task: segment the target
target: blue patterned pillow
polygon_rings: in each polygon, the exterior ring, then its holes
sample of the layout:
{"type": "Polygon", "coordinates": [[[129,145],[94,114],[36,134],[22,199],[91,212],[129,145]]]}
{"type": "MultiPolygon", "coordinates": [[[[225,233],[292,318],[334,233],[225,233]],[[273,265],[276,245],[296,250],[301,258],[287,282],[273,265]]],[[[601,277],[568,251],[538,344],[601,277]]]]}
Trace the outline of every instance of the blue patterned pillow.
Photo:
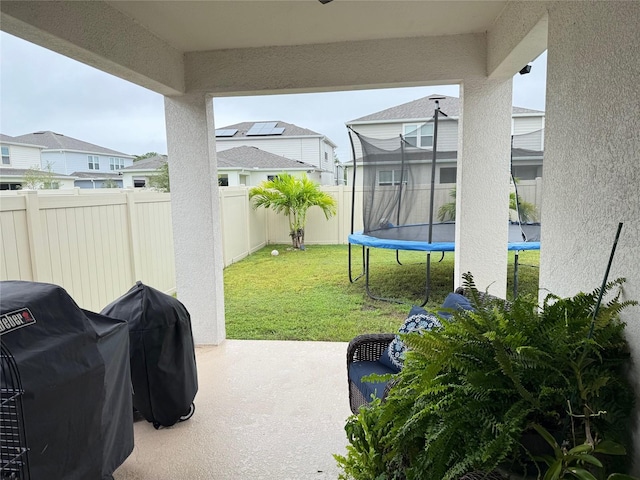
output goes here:
{"type": "Polygon", "coordinates": [[[393,369],[398,372],[402,369],[406,347],[405,343],[401,340],[399,334],[404,334],[416,331],[420,332],[424,330],[428,330],[441,325],[436,315],[428,312],[421,307],[413,306],[407,318],[390,344],[388,348],[383,354],[379,361],[385,365],[393,369]]]}

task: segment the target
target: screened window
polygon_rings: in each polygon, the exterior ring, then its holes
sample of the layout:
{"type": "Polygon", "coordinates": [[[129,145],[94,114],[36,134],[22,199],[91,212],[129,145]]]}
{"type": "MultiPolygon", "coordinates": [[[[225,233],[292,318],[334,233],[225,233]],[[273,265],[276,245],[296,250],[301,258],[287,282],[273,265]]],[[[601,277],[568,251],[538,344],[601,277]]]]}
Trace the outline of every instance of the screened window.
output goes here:
{"type": "Polygon", "coordinates": [[[124,159],[120,158],[110,157],[109,162],[110,160],[110,170],[119,170],[123,169],[125,165],[124,163],[124,159]]]}
{"type": "Polygon", "coordinates": [[[401,170],[388,170],[386,171],[382,170],[378,172],[378,185],[382,186],[386,186],[399,185],[401,181],[401,170]]]}
{"type": "Polygon", "coordinates": [[[406,142],[411,146],[423,148],[428,148],[433,146],[433,123],[428,123],[424,124],[407,124],[403,126],[403,135],[406,142]]]}
{"type": "Polygon", "coordinates": [[[448,168],[441,168],[440,171],[440,183],[456,183],[457,169],[456,167],[450,167],[448,168]]]}
{"type": "Polygon", "coordinates": [[[99,165],[99,156],[89,155],[88,158],[88,169],[91,170],[99,170],[100,166],[99,165]]]}
{"type": "Polygon", "coordinates": [[[2,165],[10,165],[10,153],[9,146],[3,146],[5,145],[1,146],[2,165]]]}

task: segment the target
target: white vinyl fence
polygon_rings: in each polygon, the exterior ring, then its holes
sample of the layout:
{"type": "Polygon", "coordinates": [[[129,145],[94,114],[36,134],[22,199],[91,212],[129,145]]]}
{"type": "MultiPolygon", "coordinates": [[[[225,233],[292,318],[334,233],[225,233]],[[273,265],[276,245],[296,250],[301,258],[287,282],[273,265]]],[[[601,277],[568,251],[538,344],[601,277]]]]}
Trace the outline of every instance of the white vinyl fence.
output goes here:
{"type": "MultiPolygon", "coordinates": [[[[175,292],[175,273],[171,215],[170,194],[118,189],[87,190],[77,189],[54,191],[6,192],[0,193],[0,280],[21,280],[53,283],[64,287],[80,306],[97,312],[127,291],[137,280],[167,293],[175,292]]],[[[248,187],[230,187],[219,189],[225,267],[270,244],[290,244],[288,219],[269,210],[252,208],[248,196],[248,187]]],[[[319,208],[313,208],[309,211],[305,234],[305,244],[346,244],[351,228],[352,190],[348,185],[322,188],[335,198],[338,205],[337,214],[327,221],[319,208]]],[[[519,182],[517,191],[522,199],[540,207],[541,181],[519,182]]],[[[441,205],[452,200],[449,194],[454,185],[437,185],[434,203],[436,212],[441,205]]],[[[361,192],[356,188],[356,210],[354,230],[362,229],[361,192]]],[[[429,209],[429,188],[425,187],[418,197],[418,210],[429,209]]]]}

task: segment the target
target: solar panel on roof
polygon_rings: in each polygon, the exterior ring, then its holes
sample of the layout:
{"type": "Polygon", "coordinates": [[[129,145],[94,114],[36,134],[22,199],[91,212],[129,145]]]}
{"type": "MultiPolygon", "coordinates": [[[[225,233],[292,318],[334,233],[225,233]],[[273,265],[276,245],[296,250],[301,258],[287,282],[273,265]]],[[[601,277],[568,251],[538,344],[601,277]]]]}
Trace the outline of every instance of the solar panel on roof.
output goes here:
{"type": "Polygon", "coordinates": [[[218,137],[230,137],[234,135],[239,130],[235,129],[216,129],[215,132],[215,136],[218,137]]]}
{"type": "Polygon", "coordinates": [[[281,135],[284,131],[284,127],[276,128],[277,122],[258,122],[253,125],[246,133],[247,136],[273,135],[281,135]]]}

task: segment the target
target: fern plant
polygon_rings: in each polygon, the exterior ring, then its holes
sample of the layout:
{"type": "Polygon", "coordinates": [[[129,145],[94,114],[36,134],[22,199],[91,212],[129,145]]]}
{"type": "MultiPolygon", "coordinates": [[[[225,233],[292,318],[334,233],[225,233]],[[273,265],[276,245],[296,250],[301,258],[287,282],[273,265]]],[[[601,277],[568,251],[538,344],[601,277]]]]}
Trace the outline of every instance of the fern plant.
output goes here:
{"type": "MultiPolygon", "coordinates": [[[[541,474],[548,469],[523,442],[523,433],[535,433],[534,425],[542,425],[573,445],[590,442],[593,447],[605,439],[626,447],[630,445],[629,428],[634,396],[626,377],[629,354],[618,313],[635,302],[622,302],[618,294],[600,309],[593,319],[599,291],[570,298],[547,297],[541,309],[533,298],[519,297],[511,304],[481,295],[474,286],[472,275],[466,274],[465,285],[475,310],[455,312],[452,320],[422,335],[409,334],[404,337],[409,347],[403,370],[397,375],[396,384],[385,401],[350,419],[348,429],[367,428],[369,435],[376,439],[376,476],[359,476],[356,472],[374,456],[369,452],[365,457],[358,443],[353,442],[341,463],[347,479],[455,479],[467,472],[477,470],[488,472],[499,467],[541,474]]],[[[620,287],[622,279],[606,285],[607,291],[620,287]]],[[[627,457],[621,456],[622,461],[614,467],[624,470],[627,457]]]]}

